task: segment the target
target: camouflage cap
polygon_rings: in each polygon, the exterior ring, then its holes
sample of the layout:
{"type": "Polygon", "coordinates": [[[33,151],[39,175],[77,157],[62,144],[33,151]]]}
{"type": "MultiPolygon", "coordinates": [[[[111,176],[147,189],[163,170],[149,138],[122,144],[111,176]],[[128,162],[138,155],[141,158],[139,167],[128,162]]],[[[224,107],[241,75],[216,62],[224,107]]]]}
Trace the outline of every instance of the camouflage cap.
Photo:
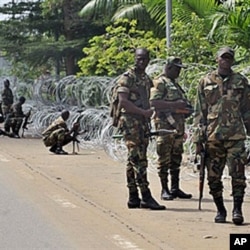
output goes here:
{"type": "Polygon", "coordinates": [[[235,54],[233,49],[229,47],[223,47],[219,49],[217,53],[217,57],[221,57],[222,55],[227,54],[232,55],[230,56],[234,57],[234,53],[235,54]]]}
{"type": "Polygon", "coordinates": [[[182,60],[178,57],[169,57],[167,60],[167,65],[174,65],[178,67],[185,68],[186,68],[186,66],[182,64],[182,60]]]}

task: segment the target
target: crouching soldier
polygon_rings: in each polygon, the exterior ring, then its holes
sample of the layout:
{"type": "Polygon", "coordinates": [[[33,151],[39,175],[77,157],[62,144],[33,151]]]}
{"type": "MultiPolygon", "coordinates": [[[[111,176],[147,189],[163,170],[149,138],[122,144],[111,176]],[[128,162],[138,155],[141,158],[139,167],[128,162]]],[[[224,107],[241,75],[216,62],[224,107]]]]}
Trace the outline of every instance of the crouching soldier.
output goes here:
{"type": "Polygon", "coordinates": [[[69,130],[67,126],[66,121],[68,120],[70,113],[68,110],[64,110],[61,114],[59,118],[58,118],[54,121],[52,123],[42,134],[43,136],[43,140],[44,144],[46,147],[50,147],[49,151],[56,154],[62,155],[69,154],[65,151],[61,148],[75,139],[71,134],[79,128],[79,124],[75,123],[72,128],[72,129],[69,130]]]}

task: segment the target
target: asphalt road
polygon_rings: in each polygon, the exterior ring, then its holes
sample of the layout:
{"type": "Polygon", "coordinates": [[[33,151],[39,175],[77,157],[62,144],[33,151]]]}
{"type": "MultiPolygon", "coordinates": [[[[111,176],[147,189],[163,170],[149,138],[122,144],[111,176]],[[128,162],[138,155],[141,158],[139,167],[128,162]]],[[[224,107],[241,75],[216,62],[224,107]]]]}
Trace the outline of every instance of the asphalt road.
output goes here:
{"type": "MultiPolygon", "coordinates": [[[[231,233],[245,233],[250,234],[250,211],[249,207],[250,199],[247,194],[243,208],[245,220],[245,225],[236,227],[231,221],[232,198],[230,194],[230,180],[225,179],[225,202],[228,209],[228,222],[223,225],[212,222],[216,211],[206,186],[205,187],[201,211],[198,210],[198,180],[196,176],[182,179],[182,188],[186,191],[193,193],[193,198],[189,200],[159,201],[160,187],[158,176],[154,170],[150,169],[149,178],[151,190],[155,198],[168,208],[164,211],[152,211],[145,209],[128,209],[126,205],[127,199],[127,189],[125,183],[125,166],[109,157],[104,151],[86,148],[81,148],[79,155],[70,155],[60,156],[52,154],[43,145],[40,139],[14,139],[0,136],[0,249],[58,249],[65,250],[70,249],[99,250],[114,249],[152,250],[156,249],[177,250],[204,249],[229,250],[229,237],[231,233]]],[[[69,153],[72,149],[72,144],[65,148],[69,153]]]]}

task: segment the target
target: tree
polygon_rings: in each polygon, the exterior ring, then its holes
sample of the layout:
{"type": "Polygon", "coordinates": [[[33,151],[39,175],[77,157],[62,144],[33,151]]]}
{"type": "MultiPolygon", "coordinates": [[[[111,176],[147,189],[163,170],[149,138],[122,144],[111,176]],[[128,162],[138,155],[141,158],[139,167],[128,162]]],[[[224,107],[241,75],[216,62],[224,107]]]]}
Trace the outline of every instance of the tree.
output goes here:
{"type": "Polygon", "coordinates": [[[22,73],[23,68],[29,68],[33,75],[38,75],[40,70],[55,68],[55,71],[58,76],[64,71],[63,75],[75,74],[78,70],[77,61],[83,57],[82,47],[86,46],[90,37],[104,32],[103,26],[97,22],[92,23],[79,17],[78,12],[85,1],[79,0],[71,0],[55,1],[49,0],[41,1],[19,1],[17,4],[14,0],[0,8],[0,12],[11,15],[8,20],[1,21],[0,26],[0,41],[1,49],[6,56],[11,60],[12,65],[16,66],[15,73],[20,77],[27,77],[22,73]],[[26,65],[20,67],[22,62],[26,65]]]}
{"type": "Polygon", "coordinates": [[[91,76],[95,75],[104,76],[116,76],[120,74],[130,66],[133,64],[134,58],[134,50],[138,47],[146,47],[150,52],[151,58],[166,58],[165,43],[165,39],[159,39],[153,36],[152,31],[143,31],[137,29],[137,21],[134,20],[130,21],[127,19],[121,19],[116,21],[110,26],[106,27],[106,33],[100,36],[96,36],[90,39],[88,47],[82,48],[86,56],[78,62],[81,71],[78,75],[91,76]]]}

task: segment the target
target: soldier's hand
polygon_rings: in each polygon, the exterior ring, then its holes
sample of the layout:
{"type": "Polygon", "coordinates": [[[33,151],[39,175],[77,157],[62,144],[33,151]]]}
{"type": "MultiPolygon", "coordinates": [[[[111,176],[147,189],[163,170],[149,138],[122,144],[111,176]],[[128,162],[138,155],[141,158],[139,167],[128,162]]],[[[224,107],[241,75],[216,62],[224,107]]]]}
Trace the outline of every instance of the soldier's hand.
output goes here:
{"type": "Polygon", "coordinates": [[[154,111],[153,109],[146,109],[148,110],[143,110],[143,115],[145,118],[149,118],[153,115],[154,111]]]}
{"type": "Polygon", "coordinates": [[[178,109],[186,109],[187,107],[187,103],[184,101],[180,99],[181,100],[176,100],[175,103],[175,108],[178,109]]]}
{"type": "Polygon", "coordinates": [[[79,129],[80,125],[79,123],[74,123],[73,126],[73,130],[76,131],[79,129]]]}
{"type": "Polygon", "coordinates": [[[196,143],[196,154],[199,155],[204,149],[202,143],[196,143]]]}

